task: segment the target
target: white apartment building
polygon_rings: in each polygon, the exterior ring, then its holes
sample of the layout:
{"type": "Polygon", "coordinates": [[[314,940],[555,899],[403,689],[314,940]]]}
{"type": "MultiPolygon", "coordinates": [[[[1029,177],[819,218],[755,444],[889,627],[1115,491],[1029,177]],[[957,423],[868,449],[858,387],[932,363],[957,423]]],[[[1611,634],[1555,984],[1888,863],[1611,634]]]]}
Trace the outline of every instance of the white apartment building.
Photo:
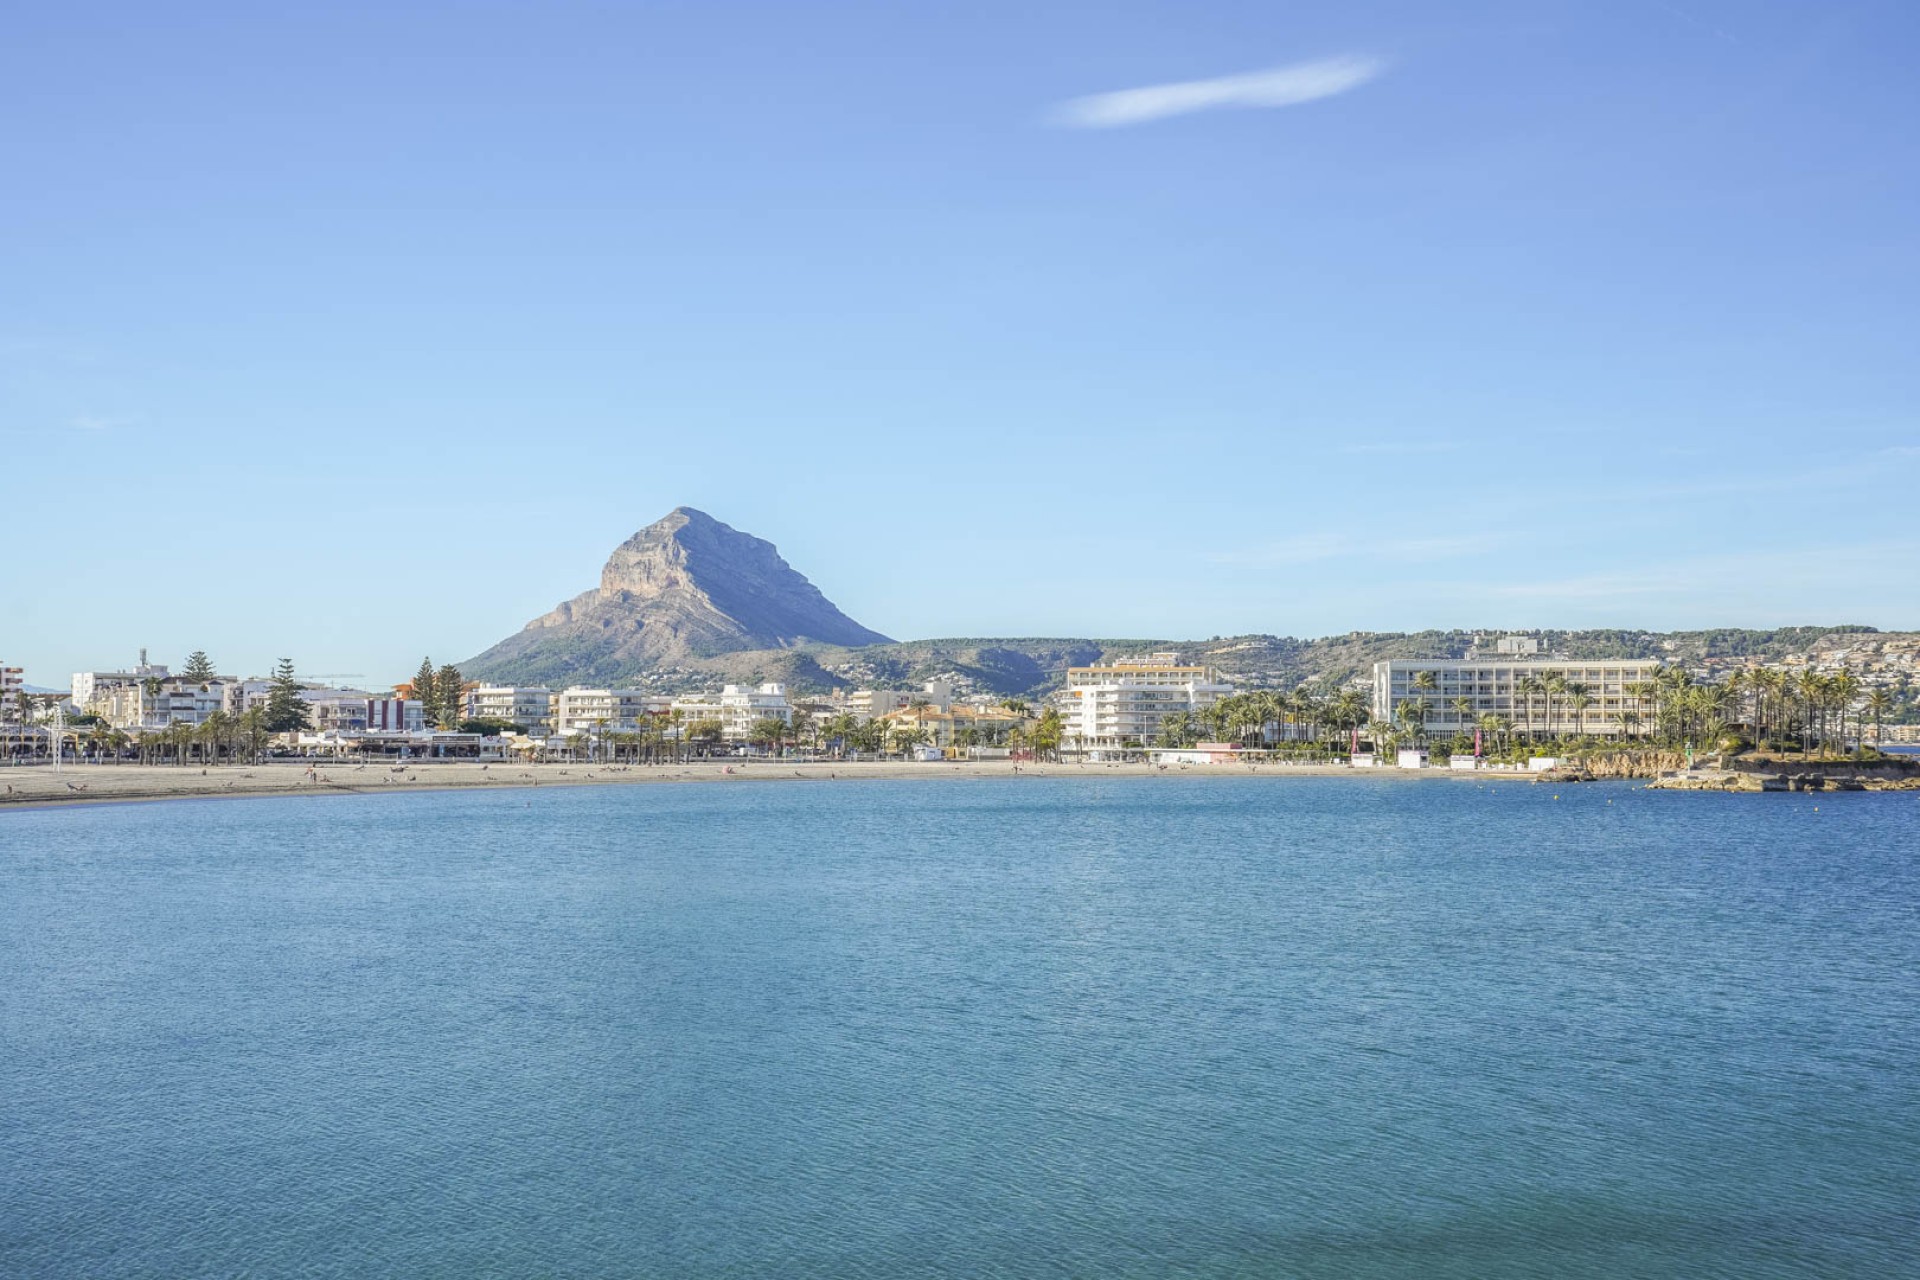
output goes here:
{"type": "Polygon", "coordinates": [[[0,665],[0,723],[10,723],[18,719],[21,708],[21,695],[24,690],[24,672],[22,668],[0,665]]]}
{"type": "Polygon", "coordinates": [[[139,651],[139,660],[133,670],[77,672],[71,676],[71,701],[76,708],[87,709],[97,696],[106,690],[155,678],[164,679],[169,677],[169,668],[163,664],[150,664],[147,660],[147,652],[144,648],[139,651]]]}
{"type": "Polygon", "coordinates": [[[649,716],[669,712],[674,706],[671,698],[636,690],[621,690],[573,686],[551,695],[551,715],[553,731],[561,735],[592,731],[630,733],[637,731],[649,716]]]}
{"type": "Polygon", "coordinates": [[[214,712],[224,709],[226,687],[223,681],[191,682],[178,677],[151,677],[122,683],[94,682],[92,699],[83,709],[99,715],[115,728],[125,730],[160,730],[177,723],[198,727],[214,712]]]}
{"type": "Polygon", "coordinates": [[[1131,742],[1150,743],[1159,735],[1163,718],[1175,712],[1197,713],[1235,692],[1213,668],[1185,663],[1176,653],[1159,653],[1140,658],[1068,669],[1067,686],[1059,699],[1066,737],[1084,748],[1115,747],[1131,742]]]}
{"type": "MultiPolygon", "coordinates": [[[[419,732],[426,728],[425,710],[422,702],[387,696],[360,689],[302,686],[298,696],[306,705],[314,732],[351,733],[370,731],[419,732]]],[[[273,687],[269,679],[226,681],[224,710],[235,718],[267,703],[273,687]]]]}
{"type": "Polygon", "coordinates": [[[1400,722],[1400,706],[1415,697],[1424,700],[1424,725],[1429,736],[1446,736],[1473,731],[1482,715],[1502,716],[1519,732],[1614,736],[1651,727],[1653,701],[1635,695],[1636,687],[1652,680],[1661,663],[1653,659],[1589,661],[1528,658],[1390,660],[1374,664],[1372,714],[1376,721],[1400,722]],[[1547,696],[1533,685],[1556,678],[1566,687],[1547,696]],[[1587,701],[1583,709],[1573,706],[1578,697],[1587,701]]]}
{"type": "Polygon", "coordinates": [[[272,687],[271,680],[255,679],[228,681],[225,692],[225,710],[230,715],[237,716],[266,701],[272,687]]]}
{"type": "Polygon", "coordinates": [[[541,732],[550,728],[553,718],[554,694],[548,687],[540,686],[479,685],[466,696],[470,717],[505,721],[523,726],[531,732],[541,732]]]}
{"type": "Polygon", "coordinates": [[[324,688],[306,688],[301,691],[300,698],[307,706],[313,731],[324,733],[357,733],[374,731],[421,732],[427,729],[424,706],[420,701],[382,696],[363,690],[324,688]]]}
{"type": "Polygon", "coordinates": [[[731,741],[746,741],[751,735],[753,725],[762,719],[775,718],[790,726],[793,719],[793,711],[783,684],[770,682],[751,687],[736,685],[724,685],[718,704],[724,736],[731,741]]]}
{"type": "Polygon", "coordinates": [[[848,693],[845,698],[845,710],[863,723],[918,704],[924,704],[940,712],[951,711],[953,696],[951,683],[942,681],[928,681],[921,691],[863,689],[848,693]]]}

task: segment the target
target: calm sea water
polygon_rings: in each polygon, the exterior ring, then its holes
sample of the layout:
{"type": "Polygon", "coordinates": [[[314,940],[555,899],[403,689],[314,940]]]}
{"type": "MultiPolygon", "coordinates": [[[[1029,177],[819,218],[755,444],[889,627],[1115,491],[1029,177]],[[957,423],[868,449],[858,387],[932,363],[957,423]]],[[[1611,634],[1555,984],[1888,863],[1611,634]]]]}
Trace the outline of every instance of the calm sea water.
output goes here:
{"type": "Polygon", "coordinates": [[[1433,781],[1048,778],[999,781],[782,783],[210,802],[0,813],[0,1276],[55,1276],[1888,1276],[1920,1274],[1920,796],[1724,796],[1433,781]]]}

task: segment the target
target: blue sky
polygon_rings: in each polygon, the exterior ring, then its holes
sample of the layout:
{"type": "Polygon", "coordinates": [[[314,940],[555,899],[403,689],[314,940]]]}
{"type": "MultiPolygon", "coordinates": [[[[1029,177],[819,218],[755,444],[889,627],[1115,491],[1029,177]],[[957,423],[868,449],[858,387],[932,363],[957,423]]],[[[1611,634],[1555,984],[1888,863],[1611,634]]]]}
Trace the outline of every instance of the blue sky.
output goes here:
{"type": "Polygon", "coordinates": [[[1670,627],[1852,621],[1919,628],[1920,350],[1920,10],[1909,3],[1484,3],[730,4],[701,3],[252,6],[45,5],[16,8],[0,51],[0,436],[12,537],[0,600],[0,657],[55,685],[69,670],[202,647],[239,672],[291,653],[305,669],[402,679],[422,654],[461,659],[586,586],[619,540],[682,502],[769,539],[855,618],[892,635],[1320,633],[1449,625],[1670,627]]]}

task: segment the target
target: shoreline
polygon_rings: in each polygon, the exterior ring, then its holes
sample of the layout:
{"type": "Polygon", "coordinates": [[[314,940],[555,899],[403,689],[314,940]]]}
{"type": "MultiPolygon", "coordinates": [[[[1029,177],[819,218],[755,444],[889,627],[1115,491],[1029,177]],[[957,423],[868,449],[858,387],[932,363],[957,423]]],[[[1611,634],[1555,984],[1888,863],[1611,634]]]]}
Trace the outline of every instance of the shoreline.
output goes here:
{"type": "Polygon", "coordinates": [[[154,765],[67,765],[56,774],[49,764],[0,769],[0,811],[117,803],[144,803],[188,799],[387,794],[407,792],[477,790],[500,791],[568,787],[759,782],[1129,777],[1134,778],[1370,778],[1409,781],[1432,779],[1536,781],[1531,774],[1284,764],[1159,766],[1133,763],[1019,763],[998,761],[889,762],[717,761],[654,765],[608,765],[433,762],[398,770],[384,764],[318,766],[311,781],[304,764],[282,763],[209,767],[154,765]]]}
{"type": "MultiPolygon", "coordinates": [[[[1403,783],[1438,780],[1561,786],[1598,782],[1632,782],[1645,789],[1678,791],[1761,792],[1760,775],[1733,775],[1710,770],[1667,776],[1571,776],[1559,770],[1541,773],[1482,770],[1358,768],[1334,764],[1197,764],[1160,766],[1144,763],[1019,763],[1007,761],[721,761],[654,765],[614,765],[426,762],[399,768],[384,763],[316,765],[310,780],[305,763],[286,762],[212,767],[126,764],[68,765],[56,774],[50,765],[0,767],[0,811],[202,799],[369,795],[431,791],[500,791],[571,787],[777,782],[1013,780],[1028,778],[1189,778],[1259,780],[1298,778],[1335,778],[1403,783]]],[[[1806,790],[1920,791],[1920,777],[1910,781],[1816,786],[1806,790]]]]}

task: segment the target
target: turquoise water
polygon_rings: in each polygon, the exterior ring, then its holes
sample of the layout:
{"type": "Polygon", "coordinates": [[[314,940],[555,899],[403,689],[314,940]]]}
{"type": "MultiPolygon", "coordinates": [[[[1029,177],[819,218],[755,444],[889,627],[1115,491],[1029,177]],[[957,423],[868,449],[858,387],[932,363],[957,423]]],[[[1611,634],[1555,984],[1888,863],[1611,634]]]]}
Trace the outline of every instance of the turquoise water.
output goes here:
{"type": "Polygon", "coordinates": [[[1728,796],[1430,781],[1188,778],[766,783],[192,802],[0,814],[0,1276],[1892,1276],[1920,1274],[1920,800],[1911,795],[1728,796]]]}

